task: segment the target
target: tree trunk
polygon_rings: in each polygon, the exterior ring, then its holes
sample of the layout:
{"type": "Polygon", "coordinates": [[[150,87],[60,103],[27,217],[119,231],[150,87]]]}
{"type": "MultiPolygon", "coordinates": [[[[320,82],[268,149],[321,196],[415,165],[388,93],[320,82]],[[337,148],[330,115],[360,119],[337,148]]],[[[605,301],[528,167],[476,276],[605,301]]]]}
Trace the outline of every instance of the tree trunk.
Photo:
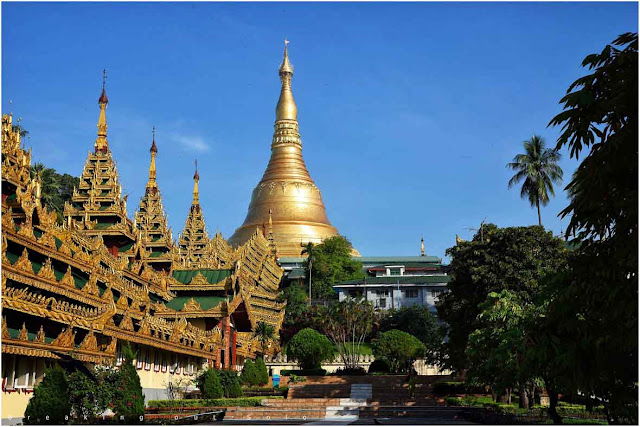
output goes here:
{"type": "Polygon", "coordinates": [[[554,389],[556,388],[552,386],[547,382],[545,381],[547,385],[547,391],[549,395],[549,400],[550,404],[549,405],[548,414],[554,424],[562,424],[562,419],[559,415],[557,411],[558,397],[558,392],[554,389]]]}
{"type": "Polygon", "coordinates": [[[525,409],[529,409],[530,408],[529,399],[529,395],[525,387],[521,387],[520,390],[519,397],[519,408],[525,409]]]}
{"type": "Polygon", "coordinates": [[[537,208],[539,223],[539,225],[542,226],[541,217],[540,203],[539,200],[536,202],[537,208]]]}

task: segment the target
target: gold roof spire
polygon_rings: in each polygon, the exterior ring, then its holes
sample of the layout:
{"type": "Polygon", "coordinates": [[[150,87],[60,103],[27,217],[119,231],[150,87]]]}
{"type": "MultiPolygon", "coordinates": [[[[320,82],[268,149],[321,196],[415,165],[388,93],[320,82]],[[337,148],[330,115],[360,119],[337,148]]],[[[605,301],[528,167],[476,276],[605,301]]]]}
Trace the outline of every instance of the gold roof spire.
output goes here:
{"type": "Polygon", "coordinates": [[[284,57],[281,65],[279,69],[279,73],[282,86],[279,100],[276,107],[276,122],[286,120],[297,121],[297,107],[294,100],[291,87],[291,81],[293,74],[293,67],[289,61],[288,52],[288,46],[289,41],[285,39],[284,57]]]}
{"type": "Polygon", "coordinates": [[[422,234],[421,237],[421,256],[425,256],[424,240],[422,234]]]}
{"type": "Polygon", "coordinates": [[[153,126],[152,131],[152,144],[150,150],[151,156],[151,160],[149,170],[149,181],[147,187],[157,187],[156,180],[156,161],[155,159],[158,151],[155,142],[155,126],[153,126]]]}
{"type": "Polygon", "coordinates": [[[106,70],[103,70],[103,75],[102,92],[99,101],[100,111],[98,125],[98,136],[95,143],[95,154],[100,153],[105,154],[108,150],[107,131],[106,110],[108,102],[108,99],[106,95],[105,85],[107,76],[106,75],[106,70]]]}
{"type": "Polygon", "coordinates": [[[194,181],[193,200],[192,204],[194,205],[199,204],[199,187],[198,189],[199,176],[197,166],[197,158],[195,161],[195,173],[193,177],[194,181]]]}

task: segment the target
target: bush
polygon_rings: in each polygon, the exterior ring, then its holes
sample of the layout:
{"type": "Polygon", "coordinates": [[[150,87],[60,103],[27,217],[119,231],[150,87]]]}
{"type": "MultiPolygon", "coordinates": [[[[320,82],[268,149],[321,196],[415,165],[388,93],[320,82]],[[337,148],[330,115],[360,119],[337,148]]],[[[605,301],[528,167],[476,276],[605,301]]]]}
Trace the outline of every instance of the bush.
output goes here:
{"type": "Polygon", "coordinates": [[[438,395],[459,394],[487,394],[487,388],[483,386],[477,386],[469,385],[463,382],[438,382],[434,384],[434,394],[438,395]]]}
{"type": "Polygon", "coordinates": [[[233,371],[222,370],[217,372],[223,389],[224,396],[228,398],[235,398],[244,396],[241,388],[240,379],[237,373],[233,371]]]}
{"type": "Polygon", "coordinates": [[[260,381],[260,375],[257,367],[255,363],[251,360],[247,360],[244,364],[240,377],[241,383],[250,386],[255,386],[259,385],[260,381]]]}
{"type": "Polygon", "coordinates": [[[327,370],[319,368],[321,369],[299,370],[282,370],[280,374],[282,376],[300,375],[313,376],[324,376],[326,375],[326,371],[327,370]]]}
{"type": "Polygon", "coordinates": [[[379,359],[375,359],[370,365],[368,371],[369,374],[376,372],[387,373],[391,372],[388,364],[385,360],[379,359]]]}
{"type": "Polygon", "coordinates": [[[264,385],[268,384],[269,380],[269,376],[267,368],[263,358],[258,358],[255,363],[255,365],[257,372],[259,381],[258,385],[264,385]]]}
{"type": "Polygon", "coordinates": [[[65,421],[65,416],[69,415],[71,410],[67,380],[64,371],[58,367],[46,370],[45,376],[41,383],[36,386],[33,397],[30,399],[25,412],[23,422],[26,424],[63,424],[65,421]]]}
{"type": "Polygon", "coordinates": [[[364,367],[358,367],[356,368],[339,368],[332,374],[330,375],[366,375],[366,371],[364,367]]]}
{"type": "MultiPolygon", "coordinates": [[[[265,398],[261,397],[242,397],[240,398],[205,399],[162,400],[153,400],[149,401],[148,406],[150,408],[173,408],[192,407],[196,408],[205,407],[232,407],[236,406],[241,407],[252,407],[261,406],[261,402],[265,398]]],[[[282,395],[275,397],[270,397],[270,399],[283,399],[282,395]]]]}
{"type": "Polygon", "coordinates": [[[336,350],[327,337],[310,328],[305,328],[296,334],[287,345],[287,355],[297,360],[299,366],[304,370],[320,368],[323,361],[332,358],[336,350]]]}
{"type": "Polygon", "coordinates": [[[380,334],[378,339],[373,342],[372,348],[376,359],[382,359],[388,362],[392,372],[406,371],[409,367],[409,362],[424,355],[425,351],[425,345],[414,336],[402,331],[394,329],[380,334]]]}
{"type": "Polygon", "coordinates": [[[294,374],[291,374],[289,378],[289,384],[293,384],[306,381],[307,379],[307,378],[303,376],[299,376],[294,374]]]}
{"type": "Polygon", "coordinates": [[[76,370],[67,376],[70,401],[73,414],[84,421],[84,416],[89,420],[93,421],[108,408],[110,403],[114,400],[116,389],[116,383],[118,382],[119,372],[111,368],[101,367],[95,367],[88,372],[76,370]]]}
{"type": "Polygon", "coordinates": [[[208,399],[215,399],[223,397],[224,393],[222,385],[219,377],[215,369],[210,368],[205,371],[198,377],[197,382],[198,387],[202,394],[203,398],[208,399]]]}
{"type": "Polygon", "coordinates": [[[120,367],[116,382],[116,388],[113,403],[113,410],[119,420],[122,415],[128,424],[139,422],[139,417],[143,415],[145,410],[144,397],[139,377],[132,360],[137,356],[128,343],[123,349],[124,360],[120,367]]]}

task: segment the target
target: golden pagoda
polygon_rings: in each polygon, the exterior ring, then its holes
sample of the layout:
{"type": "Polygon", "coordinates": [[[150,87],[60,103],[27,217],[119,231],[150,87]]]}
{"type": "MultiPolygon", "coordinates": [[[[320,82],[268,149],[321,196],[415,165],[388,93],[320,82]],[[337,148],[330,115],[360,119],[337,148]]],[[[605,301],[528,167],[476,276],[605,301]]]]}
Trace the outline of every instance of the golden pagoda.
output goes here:
{"type": "Polygon", "coordinates": [[[139,207],[135,215],[135,223],[139,231],[139,243],[141,247],[140,258],[143,262],[147,263],[157,270],[169,271],[171,266],[173,242],[172,234],[167,224],[167,218],[164,209],[161,194],[156,179],[156,157],[158,150],[155,141],[155,126],[153,132],[152,144],[150,149],[151,159],[149,170],[149,177],[144,196],[141,199],[139,207]]]}
{"type": "Polygon", "coordinates": [[[228,241],[233,247],[241,245],[251,237],[257,228],[264,228],[268,222],[272,237],[278,250],[278,256],[301,257],[303,246],[308,242],[319,243],[324,239],[338,234],[338,230],[329,223],[320,191],[311,178],[304,162],[302,154],[302,145],[298,129],[297,108],[292,93],[291,82],[293,74],[293,67],[289,61],[287,44],[285,40],[284,58],[279,69],[281,84],[281,92],[276,108],[276,118],[271,146],[271,158],[261,180],[253,192],[246,217],[242,226],[238,228],[228,241]]]}

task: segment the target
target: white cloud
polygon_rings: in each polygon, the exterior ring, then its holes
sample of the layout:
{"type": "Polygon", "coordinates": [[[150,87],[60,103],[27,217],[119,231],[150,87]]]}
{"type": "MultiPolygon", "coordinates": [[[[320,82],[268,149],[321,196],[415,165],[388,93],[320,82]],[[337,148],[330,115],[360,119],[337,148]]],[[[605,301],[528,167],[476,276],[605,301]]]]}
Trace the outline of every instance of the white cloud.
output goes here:
{"type": "Polygon", "coordinates": [[[209,151],[210,147],[204,140],[202,137],[196,136],[172,135],[172,139],[174,140],[188,150],[198,152],[204,152],[209,151]]]}

